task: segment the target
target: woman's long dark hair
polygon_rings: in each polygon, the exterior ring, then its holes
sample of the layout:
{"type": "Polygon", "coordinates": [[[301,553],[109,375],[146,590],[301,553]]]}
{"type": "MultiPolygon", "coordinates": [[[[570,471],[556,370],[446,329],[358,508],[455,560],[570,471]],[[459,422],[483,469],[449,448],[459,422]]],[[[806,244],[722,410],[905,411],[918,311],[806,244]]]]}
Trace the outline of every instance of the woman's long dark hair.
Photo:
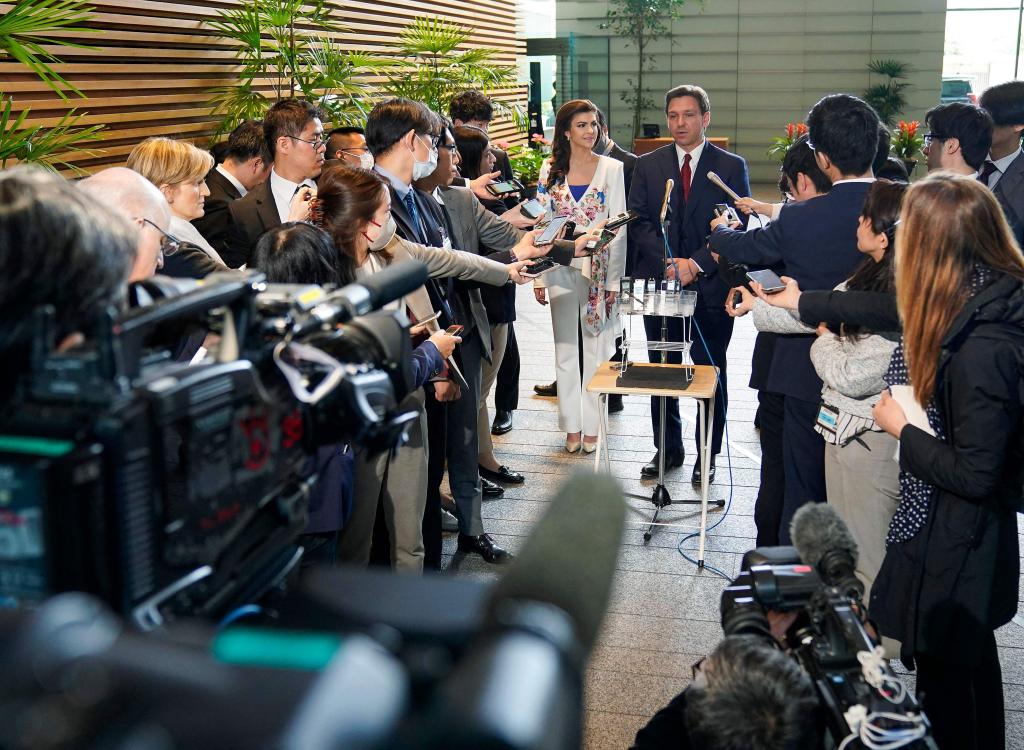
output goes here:
{"type": "Polygon", "coordinates": [[[461,161],[459,168],[461,175],[469,181],[480,177],[480,167],[484,155],[490,144],[488,136],[478,128],[470,126],[456,126],[451,131],[457,147],[461,161]]]}
{"type": "Polygon", "coordinates": [[[310,224],[299,222],[289,222],[267,231],[259,240],[254,251],[256,268],[266,275],[268,281],[272,283],[335,285],[340,283],[337,254],[330,236],[325,231],[310,224]]]}
{"type": "Polygon", "coordinates": [[[314,211],[314,223],[323,228],[330,236],[337,251],[339,278],[339,283],[348,284],[355,280],[355,248],[357,234],[374,216],[379,208],[385,184],[382,178],[374,172],[342,164],[335,164],[324,170],[318,181],[318,189],[314,211]]]}
{"type": "MultiPolygon", "coordinates": [[[[851,290],[895,293],[895,279],[894,266],[896,227],[900,213],[903,196],[907,188],[906,184],[883,179],[873,182],[867,193],[861,215],[870,221],[872,231],[878,234],[886,233],[889,244],[880,262],[866,256],[847,282],[847,289],[851,290]]],[[[842,330],[844,334],[854,339],[868,332],[863,327],[844,324],[842,330]]]]}
{"type": "Polygon", "coordinates": [[[555,119],[551,165],[545,188],[549,190],[557,183],[565,180],[570,166],[571,146],[566,134],[571,128],[572,121],[575,116],[582,113],[597,113],[598,109],[591,101],[582,99],[568,101],[559,108],[555,119]]]}

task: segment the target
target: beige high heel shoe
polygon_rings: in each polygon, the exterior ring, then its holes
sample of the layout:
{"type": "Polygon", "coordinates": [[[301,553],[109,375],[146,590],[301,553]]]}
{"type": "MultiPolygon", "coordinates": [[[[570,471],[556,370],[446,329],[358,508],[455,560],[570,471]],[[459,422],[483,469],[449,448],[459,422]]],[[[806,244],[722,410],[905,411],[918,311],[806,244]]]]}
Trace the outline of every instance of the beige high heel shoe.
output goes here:
{"type": "MultiPolygon", "coordinates": [[[[591,454],[595,452],[597,448],[597,441],[595,437],[594,442],[588,442],[584,439],[582,443],[582,450],[584,453],[591,454]]],[[[584,437],[590,437],[589,435],[584,437]]]]}
{"type": "Polygon", "coordinates": [[[582,443],[580,439],[571,439],[567,437],[565,443],[565,450],[570,453],[576,453],[580,451],[582,446],[582,443]]]}

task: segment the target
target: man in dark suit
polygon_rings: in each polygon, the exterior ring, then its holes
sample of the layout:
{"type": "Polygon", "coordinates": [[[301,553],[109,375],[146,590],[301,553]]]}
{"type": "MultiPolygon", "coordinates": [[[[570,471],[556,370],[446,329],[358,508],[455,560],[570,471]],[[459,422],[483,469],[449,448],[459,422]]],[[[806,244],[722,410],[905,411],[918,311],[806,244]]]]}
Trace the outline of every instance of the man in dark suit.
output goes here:
{"type": "Polygon", "coordinates": [[[231,221],[222,257],[227,266],[235,268],[248,263],[257,241],[268,230],[288,221],[299,221],[308,218],[308,201],[315,196],[315,179],[321,172],[325,158],[325,144],[320,111],[312,104],[302,99],[286,99],[278,102],[269,109],[263,123],[264,137],[274,163],[268,180],[229,205],[231,221]]]}
{"type": "Polygon", "coordinates": [[[264,136],[262,120],[247,120],[238,125],[228,137],[223,159],[206,175],[206,183],[210,193],[205,200],[203,216],[191,221],[208,242],[219,252],[223,251],[231,220],[228,207],[231,202],[241,198],[267,180],[273,163],[264,136]]]}
{"type": "Polygon", "coordinates": [[[981,169],[979,179],[991,188],[1001,205],[1019,244],[1024,245],[1024,152],[1021,147],[1021,136],[1024,131],[1024,81],[1011,81],[988,88],[981,95],[979,103],[991,116],[994,122],[991,148],[988,158],[981,169]]]}
{"type": "MultiPolygon", "coordinates": [[[[492,434],[499,435],[509,432],[513,426],[513,412],[518,406],[520,360],[513,322],[509,322],[507,330],[507,342],[495,385],[495,414],[491,430],[492,434]]],[[[454,126],[466,126],[475,127],[487,133],[494,114],[492,101],[478,90],[467,90],[453,97],[449,105],[449,115],[454,126]]],[[[507,153],[502,149],[492,146],[491,150],[496,159],[493,172],[481,176],[475,180],[470,181],[459,178],[452,184],[470,188],[479,199],[492,202],[495,198],[488,193],[484,186],[495,179],[502,181],[516,179],[507,153]]],[[[512,209],[519,203],[518,198],[509,197],[503,200],[507,208],[512,209]]]]}
{"type": "MultiPolygon", "coordinates": [[[[744,160],[709,143],[704,136],[712,115],[707,93],[699,86],[679,85],[666,93],[666,118],[674,143],[639,157],[633,175],[627,206],[639,215],[629,228],[634,250],[633,277],[662,279],[666,276],[665,241],[659,221],[667,180],[675,182],[669,200],[670,213],[667,223],[667,241],[676,264],[672,268],[683,284],[699,292],[695,320],[704,340],[697,336],[690,353],[694,363],[719,367],[719,384],[713,425],[712,456],[708,480],[714,481],[714,457],[721,449],[727,409],[727,382],[726,353],[733,329],[733,321],[723,309],[729,286],[718,276],[718,266],[706,246],[707,229],[717,203],[729,202],[729,197],[707,179],[708,172],[714,172],[740,196],[750,196],[748,173],[744,160]]],[[[665,468],[682,466],[684,456],[678,399],[668,399],[665,432],[665,468]]],[[[661,340],[661,317],[646,316],[644,320],[648,340],[661,340]]],[[[683,341],[683,327],[681,318],[668,318],[667,340],[683,341]]],[[[659,399],[652,398],[652,425],[656,447],[659,434],[659,399]]],[[[657,476],[659,457],[657,453],[641,474],[646,477],[657,476]]],[[[692,478],[695,483],[701,481],[700,461],[695,462],[692,478]]],[[[669,353],[668,362],[680,363],[681,353],[669,353]]],[[[651,352],[651,361],[660,362],[661,353],[651,352]]],[[[705,428],[698,423],[698,442],[705,428]]]]}
{"type": "MultiPolygon", "coordinates": [[[[366,140],[375,161],[374,170],[386,180],[391,197],[391,212],[397,226],[398,235],[410,241],[432,247],[451,247],[450,235],[443,221],[438,222],[439,208],[431,196],[414,188],[413,182],[432,175],[438,164],[438,145],[440,138],[438,118],[423,104],[406,99],[395,98],[379,102],[369,114],[366,129],[366,140]]],[[[476,449],[462,457],[464,463],[449,464],[453,497],[458,510],[459,522],[458,550],[479,554],[489,563],[509,562],[512,556],[484,532],[481,514],[482,487],[477,468],[476,449]]],[[[447,379],[438,379],[427,390],[428,430],[431,434],[428,458],[434,459],[434,470],[428,470],[429,484],[437,480],[438,459],[443,453],[446,432],[444,404],[460,397],[459,386],[447,379]]],[[[430,279],[426,286],[433,308],[441,312],[438,323],[445,328],[455,323],[454,286],[446,280],[430,279]]],[[[483,348],[480,336],[464,338],[464,346],[483,348]]]]}
{"type": "MultiPolygon", "coordinates": [[[[787,275],[797,280],[802,289],[831,289],[849,276],[863,258],[857,247],[857,227],[867,192],[873,179],[872,164],[877,149],[878,117],[865,102],[847,94],[825,96],[808,114],[809,144],[814,151],[817,164],[833,184],[827,194],[802,202],[788,204],[775,221],[762,230],[740,233],[717,218],[712,224],[711,248],[724,259],[756,266],[783,265],[787,275]]],[[[813,334],[778,335],[766,384],[767,390],[783,394],[783,457],[785,480],[783,508],[779,523],[779,544],[790,544],[789,524],[796,510],[806,502],[825,502],[824,441],[814,428],[818,416],[822,383],[810,361],[810,348],[815,338],[813,334]]]]}
{"type": "Polygon", "coordinates": [[[980,171],[989,153],[992,141],[993,124],[991,116],[984,110],[974,104],[956,102],[937,106],[927,111],[925,120],[928,131],[924,137],[923,153],[926,157],[928,170],[945,170],[959,175],[980,179],[980,171]]]}

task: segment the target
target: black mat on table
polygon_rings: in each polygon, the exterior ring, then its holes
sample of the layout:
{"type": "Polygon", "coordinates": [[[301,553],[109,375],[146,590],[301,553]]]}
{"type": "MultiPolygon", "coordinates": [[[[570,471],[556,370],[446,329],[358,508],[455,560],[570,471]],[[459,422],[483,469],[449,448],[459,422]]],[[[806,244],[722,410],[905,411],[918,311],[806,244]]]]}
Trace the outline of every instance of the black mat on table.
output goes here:
{"type": "Polygon", "coordinates": [[[675,368],[667,368],[650,364],[632,363],[625,373],[618,376],[616,382],[617,387],[636,388],[669,389],[686,390],[694,378],[694,368],[686,367],[681,369],[675,368]]]}

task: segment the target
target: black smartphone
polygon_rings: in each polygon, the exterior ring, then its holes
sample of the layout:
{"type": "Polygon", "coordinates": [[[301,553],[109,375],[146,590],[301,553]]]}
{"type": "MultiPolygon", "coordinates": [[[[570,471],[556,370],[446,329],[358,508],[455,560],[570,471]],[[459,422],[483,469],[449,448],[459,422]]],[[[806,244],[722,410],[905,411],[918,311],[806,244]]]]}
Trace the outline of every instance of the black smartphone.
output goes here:
{"type": "Polygon", "coordinates": [[[518,192],[522,190],[523,186],[515,180],[502,181],[490,183],[485,186],[486,190],[494,196],[499,197],[512,193],[518,192]]]}
{"type": "Polygon", "coordinates": [[[546,257],[537,260],[530,266],[524,268],[522,272],[524,276],[532,277],[537,276],[557,266],[557,262],[550,258],[546,257]]]}
{"type": "Polygon", "coordinates": [[[604,228],[609,231],[614,230],[631,222],[638,218],[638,215],[635,211],[629,210],[612,218],[607,222],[604,228]]]}
{"type": "Polygon", "coordinates": [[[598,240],[590,240],[586,246],[587,250],[593,253],[600,251],[612,241],[617,236],[614,232],[607,229],[607,226],[602,232],[598,240]]]}
{"type": "Polygon", "coordinates": [[[534,244],[538,246],[552,243],[569,221],[569,217],[562,216],[554,218],[544,229],[542,233],[535,238],[534,244]]]}
{"type": "Polygon", "coordinates": [[[745,276],[750,280],[759,283],[767,294],[777,293],[785,289],[786,285],[775,272],[768,269],[760,270],[748,271],[745,276]]]}
{"type": "Polygon", "coordinates": [[[536,199],[531,199],[520,205],[520,212],[524,215],[532,220],[536,220],[543,214],[545,210],[542,204],[536,199]]]}
{"type": "Polygon", "coordinates": [[[446,334],[452,336],[460,336],[464,329],[463,325],[456,324],[448,327],[445,331],[446,334]]]}

